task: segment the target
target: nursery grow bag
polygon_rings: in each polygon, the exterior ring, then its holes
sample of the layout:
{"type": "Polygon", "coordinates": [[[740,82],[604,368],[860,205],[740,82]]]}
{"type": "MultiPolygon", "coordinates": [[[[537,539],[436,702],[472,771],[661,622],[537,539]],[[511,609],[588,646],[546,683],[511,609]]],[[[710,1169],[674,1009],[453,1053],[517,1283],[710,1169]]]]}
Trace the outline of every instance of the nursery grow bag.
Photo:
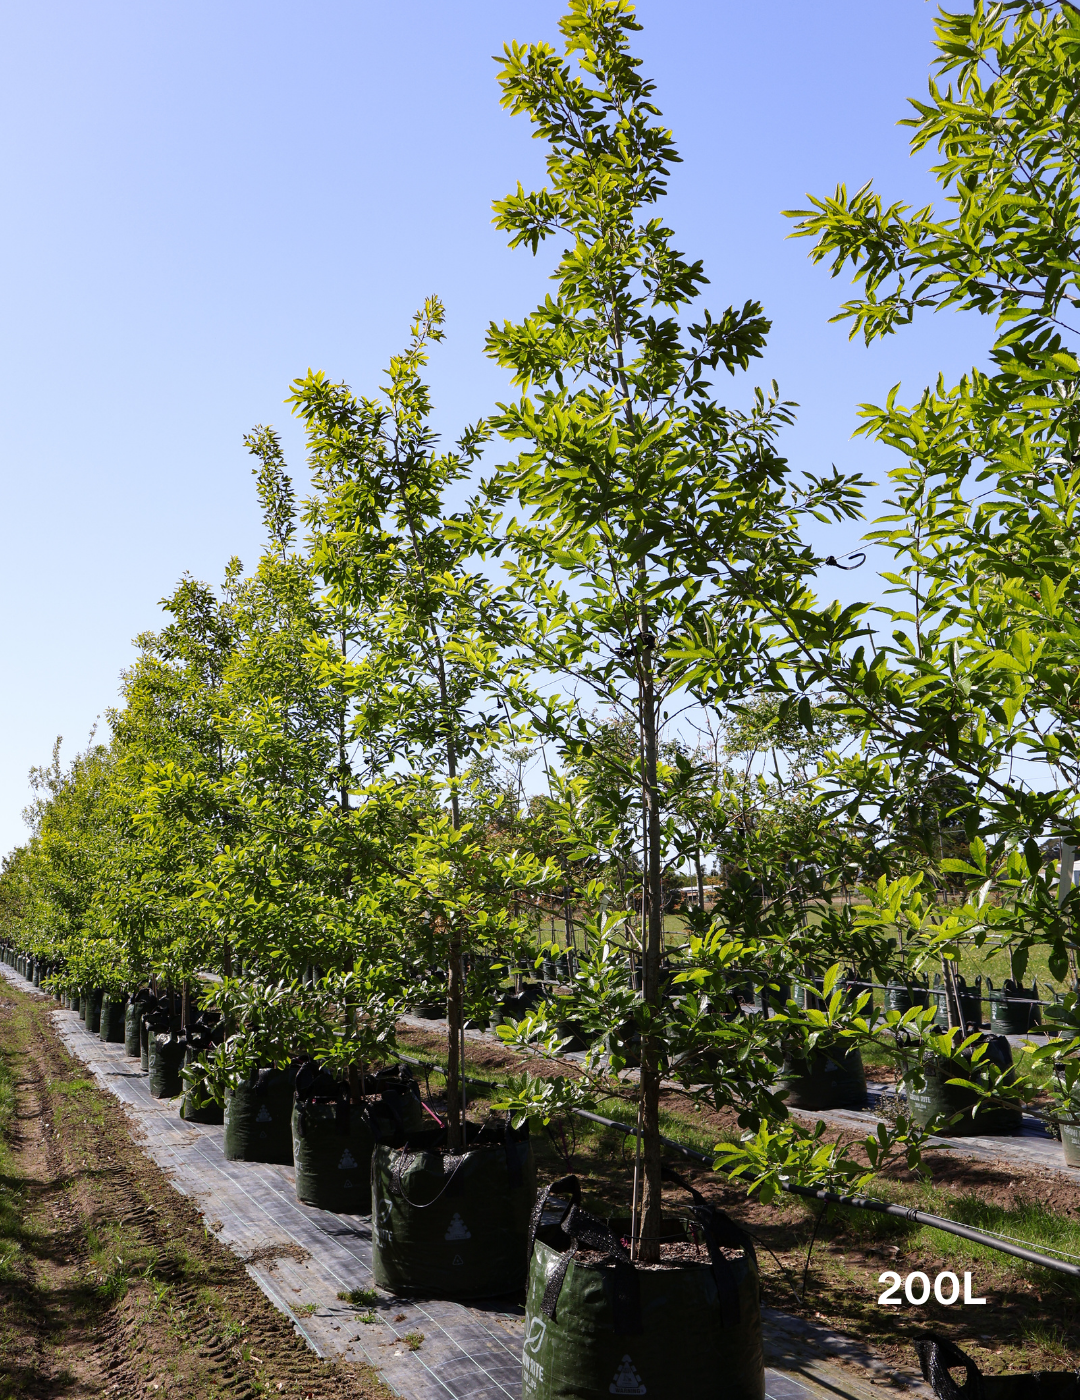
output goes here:
{"type": "Polygon", "coordinates": [[[778,1091],[790,1107],[811,1110],[817,1110],[866,1105],[866,1078],[861,1054],[857,1046],[845,1052],[837,1047],[831,1050],[817,1050],[809,1060],[788,1059],[782,1068],[778,1091]]]}
{"type": "Polygon", "coordinates": [[[69,1001],[70,1009],[76,1013],[82,1015],[80,994],[77,991],[70,994],[69,1001]]]}
{"type": "Polygon", "coordinates": [[[790,983],[783,980],[778,980],[768,984],[757,986],[753,989],[752,1002],[754,1009],[767,1015],[770,1009],[782,1010],[791,997],[792,991],[790,983]]]}
{"type": "Polygon", "coordinates": [[[401,1144],[423,1128],[424,1113],[415,1081],[397,1073],[366,1078],[360,1089],[364,1096],[382,1096],[351,1105],[348,1085],[317,1069],[309,1060],[297,1072],[292,1121],[296,1197],[305,1204],[337,1213],[368,1214],[371,1208],[371,1156],[376,1141],[401,1144]]]}
{"type": "MultiPolygon", "coordinates": [[[[192,1091],[184,1087],[180,1110],[180,1116],[184,1121],[212,1125],[221,1125],[224,1121],[224,1105],[211,1101],[195,1108],[192,1091]]],[[[190,1066],[196,1063],[206,1047],[205,1045],[193,1045],[189,1042],[185,1047],[184,1056],[184,1066],[190,1066]]]]}
{"type": "Polygon", "coordinates": [[[183,1092],[183,1084],[180,1073],[185,1047],[179,1039],[169,1031],[165,1030],[150,1035],[148,1050],[149,1084],[151,1096],[158,1099],[175,1097],[183,1092]]]}
{"type": "Polygon", "coordinates": [[[1008,1035],[1019,1035],[1026,1034],[1041,1023],[1037,983],[1028,989],[1007,978],[1000,989],[994,989],[991,979],[987,976],[986,983],[990,1012],[990,1029],[993,1034],[1008,1035]]]}
{"type": "Polygon", "coordinates": [[[224,1109],[224,1154],[226,1159],[289,1165],[293,1164],[291,1118],[295,1069],[253,1069],[249,1080],[226,1094],[224,1109]]]}
{"type": "Polygon", "coordinates": [[[1080,1167],[1080,1120],[1070,1121],[1061,1120],[1058,1124],[1066,1165],[1073,1167],[1080,1167]]]}
{"type": "Polygon", "coordinates": [[[929,986],[891,980],[886,989],[885,998],[885,1009],[903,1013],[914,1007],[926,1009],[929,1005],[929,986]]]}
{"type": "MultiPolygon", "coordinates": [[[[993,1136],[1019,1133],[1022,1128],[1022,1112],[1018,1109],[999,1107],[984,1108],[974,1118],[970,1111],[978,1100],[978,1095],[971,1089],[948,1083],[950,1079],[971,1075],[970,1050],[954,1059],[928,1054],[923,1063],[925,1087],[920,1090],[907,1089],[907,1100],[912,1118],[921,1128],[940,1115],[944,1120],[961,1111],[964,1115],[952,1124],[946,1123],[937,1131],[949,1136],[993,1136]]],[[[999,1069],[1008,1070],[1012,1064],[1011,1050],[1006,1038],[1000,1037],[987,1037],[987,1059],[999,1069]]]]}
{"type": "MultiPolygon", "coordinates": [[[[696,1194],[693,1221],[702,1260],[671,1268],[636,1268],[608,1225],[579,1208],[577,1179],[568,1177],[550,1189],[575,1193],[559,1225],[536,1226],[527,1293],[522,1372],[522,1400],[609,1400],[609,1396],[678,1396],[680,1400],[763,1400],[765,1392],[758,1269],[752,1241],[738,1226],[696,1194]],[[606,1257],[586,1263],[575,1257],[581,1248],[606,1257]]],[[[540,1221],[547,1191],[538,1199],[535,1220],[540,1221]]]]}
{"type": "Polygon", "coordinates": [[[141,1024],[144,1008],[143,1003],[137,999],[128,1002],[125,1009],[124,1020],[125,1031],[124,1038],[125,1054],[132,1057],[141,1057],[141,1024]]]}
{"type": "MultiPolygon", "coordinates": [[[[957,980],[960,997],[961,1010],[965,1026],[977,1029],[982,1027],[982,976],[976,977],[973,987],[969,988],[962,974],[957,974],[957,980]]],[[[934,1025],[941,1028],[948,1028],[948,1015],[947,994],[942,982],[940,974],[935,974],[934,985],[930,991],[930,995],[936,1007],[934,1025]]]]}
{"type": "Polygon", "coordinates": [[[498,1296],[521,1290],[526,1280],[529,1231],[535,1195],[535,1165],[526,1125],[516,1131],[508,1122],[469,1126],[466,1152],[456,1156],[439,1149],[445,1141],[445,1130],[415,1135],[403,1149],[377,1143],[372,1154],[372,1235],[374,1280],[377,1285],[399,1295],[463,1299],[498,1296]]]}
{"type": "Polygon", "coordinates": [[[33,964],[32,980],[35,987],[40,987],[41,983],[41,976],[42,964],[36,959],[33,964]]]}
{"type": "Polygon", "coordinates": [[[924,1380],[932,1386],[938,1400],[1080,1400],[1080,1371],[1040,1372],[984,1376],[975,1362],[950,1340],[928,1333],[916,1338],[913,1342],[924,1380]],[[958,1384],[950,1373],[950,1368],[964,1368],[966,1373],[962,1384],[958,1384]]]}
{"type": "Polygon", "coordinates": [[[100,1040],[109,1043],[120,1043],[125,1041],[126,1005],[126,997],[111,997],[106,993],[102,1001],[99,1030],[100,1040]]]}
{"type": "Polygon", "coordinates": [[[100,1033],[100,1025],[102,1002],[104,994],[103,989],[95,988],[87,992],[85,1021],[88,1030],[94,1033],[100,1033]]]}

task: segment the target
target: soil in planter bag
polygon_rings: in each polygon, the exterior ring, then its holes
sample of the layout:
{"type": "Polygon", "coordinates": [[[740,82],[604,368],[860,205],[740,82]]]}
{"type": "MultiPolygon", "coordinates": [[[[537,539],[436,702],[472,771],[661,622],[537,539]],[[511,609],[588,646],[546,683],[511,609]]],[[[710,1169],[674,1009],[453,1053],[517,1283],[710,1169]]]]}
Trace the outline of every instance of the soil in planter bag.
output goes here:
{"type": "Polygon", "coordinates": [[[179,1038],[168,1030],[151,1034],[148,1047],[149,1075],[149,1085],[151,1096],[159,1099],[176,1097],[183,1092],[183,1086],[180,1070],[183,1063],[185,1046],[179,1038]]]}
{"type": "Polygon", "coordinates": [[[414,1136],[404,1149],[377,1143],[372,1156],[372,1235],[374,1280],[377,1285],[399,1295],[461,1299],[498,1296],[520,1290],[526,1281],[528,1232],[535,1198],[535,1165],[526,1125],[517,1131],[507,1122],[490,1121],[482,1126],[468,1125],[468,1149],[459,1156],[445,1152],[445,1128],[414,1136]]]}
{"type": "Polygon", "coordinates": [[[861,1053],[857,1047],[845,1051],[839,1046],[833,1049],[815,1051],[810,1060],[788,1060],[783,1067],[778,1091],[791,1107],[809,1110],[820,1110],[854,1106],[863,1107],[866,1102],[866,1079],[861,1053]]]}
{"type": "Polygon", "coordinates": [[[253,1069],[248,1080],[226,1095],[224,1119],[225,1126],[224,1153],[226,1159],[289,1165],[293,1164],[291,1120],[295,1077],[295,1068],[280,1069],[253,1069]]]}
{"type": "MultiPolygon", "coordinates": [[[[951,1079],[971,1076],[971,1048],[952,1059],[928,1054],[923,1065],[925,1087],[921,1090],[906,1090],[912,1118],[921,1128],[940,1115],[944,1124],[937,1131],[952,1136],[980,1136],[1016,1134],[1022,1130],[1022,1112],[1018,1109],[999,1107],[982,1108],[973,1118],[971,1110],[978,1097],[973,1090],[947,1083],[951,1079]],[[964,1114],[950,1125],[947,1120],[962,1109],[964,1114]]],[[[1008,1070],[1012,1064],[1011,1047],[1004,1036],[984,1037],[987,1048],[985,1060],[1002,1070],[1008,1070]]]]}
{"type": "Polygon", "coordinates": [[[109,1043],[120,1043],[125,1041],[126,998],[122,996],[111,996],[107,994],[103,996],[99,1028],[100,1040],[109,1043]]]}
{"type": "Polygon", "coordinates": [[[576,1178],[568,1176],[543,1192],[537,1202],[527,1297],[522,1372],[522,1400],[608,1400],[611,1395],[679,1396],[679,1400],[763,1400],[765,1392],[758,1269],[753,1243],[741,1228],[695,1193],[690,1223],[700,1246],[701,1260],[670,1269],[636,1268],[608,1223],[580,1209],[580,1187],[576,1178]],[[549,1190],[572,1199],[557,1225],[540,1225],[549,1190]],[[593,1256],[586,1263],[576,1256],[585,1250],[593,1256]]]}
{"type": "Polygon", "coordinates": [[[916,1338],[913,1342],[924,1380],[932,1386],[938,1400],[1080,1400],[1080,1374],[1076,1371],[1039,1371],[1031,1373],[984,1376],[976,1363],[951,1341],[927,1332],[916,1338]],[[963,1368],[966,1374],[961,1384],[950,1373],[950,1369],[963,1368]]]}

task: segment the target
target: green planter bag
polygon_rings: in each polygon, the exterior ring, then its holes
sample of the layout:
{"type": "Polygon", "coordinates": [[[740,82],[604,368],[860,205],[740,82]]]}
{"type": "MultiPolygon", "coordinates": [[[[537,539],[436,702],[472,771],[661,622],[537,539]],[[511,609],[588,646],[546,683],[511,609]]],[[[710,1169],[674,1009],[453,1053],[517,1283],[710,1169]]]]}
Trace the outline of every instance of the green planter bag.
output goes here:
{"type": "Polygon", "coordinates": [[[1024,1035],[1041,1024],[1041,1012],[1038,1002],[1037,982],[1029,990],[1007,978],[1000,989],[994,989],[991,979],[986,977],[987,995],[990,1008],[990,1029],[993,1034],[1008,1035],[1024,1035]]]}
{"type": "MultiPolygon", "coordinates": [[[[964,1025],[970,1029],[979,1029],[982,1025],[982,976],[977,976],[973,986],[969,988],[963,975],[957,974],[957,980],[964,1025]]],[[[942,983],[941,974],[937,972],[934,979],[934,986],[929,993],[936,1008],[935,1025],[943,1030],[948,1028],[948,1014],[947,993],[942,983]]]]}
{"type": "Polygon", "coordinates": [[[838,1048],[831,1050],[817,1050],[809,1061],[789,1059],[783,1066],[778,1090],[790,1107],[808,1110],[822,1110],[849,1107],[864,1107],[866,1102],[866,1086],[865,1071],[860,1051],[856,1046],[844,1053],[838,1048]]]}
{"type": "Polygon", "coordinates": [[[182,1093],[183,1087],[180,1071],[183,1061],[185,1047],[178,1037],[168,1030],[150,1034],[148,1049],[149,1085],[151,1096],[159,1099],[176,1097],[182,1093]]]}
{"type": "Polygon", "coordinates": [[[225,1128],[224,1153],[226,1160],[234,1160],[293,1165],[291,1119],[295,1070],[253,1069],[248,1080],[226,1095],[224,1118],[225,1128]]]}
{"type": "Polygon", "coordinates": [[[143,1014],[144,1004],[141,1000],[131,999],[125,1008],[124,1021],[124,1036],[125,1054],[131,1057],[141,1057],[141,1022],[143,1014]]]}
{"type": "Polygon", "coordinates": [[[104,994],[103,990],[99,988],[94,988],[87,995],[85,1020],[87,1029],[93,1033],[100,1033],[100,1026],[102,1002],[104,994]]]}
{"type": "MultiPolygon", "coordinates": [[[[196,1107],[193,1092],[185,1086],[180,1108],[180,1117],[187,1122],[211,1125],[221,1125],[224,1121],[224,1105],[211,1101],[196,1107]]],[[[210,1045],[209,1037],[200,1037],[197,1042],[190,1034],[185,1047],[184,1064],[189,1067],[198,1063],[200,1057],[210,1045]]]]}
{"type": "Polygon", "coordinates": [[[576,1177],[556,1182],[538,1198],[534,1219],[522,1365],[522,1400],[610,1400],[610,1396],[678,1396],[680,1400],[763,1400],[765,1393],[758,1268],[752,1241],[737,1225],[695,1193],[691,1222],[702,1260],[667,1268],[637,1268],[607,1223],[579,1208],[580,1190],[576,1177]],[[559,1225],[539,1225],[549,1190],[572,1196],[559,1225]],[[587,1262],[575,1257],[583,1249],[595,1256],[587,1262]]]}
{"type": "Polygon", "coordinates": [[[450,1156],[443,1148],[445,1129],[413,1137],[404,1149],[377,1143],[372,1156],[372,1236],[375,1284],[398,1295],[460,1299],[499,1296],[518,1291],[525,1284],[530,1223],[535,1197],[535,1166],[526,1124],[517,1131],[508,1122],[469,1128],[470,1144],[461,1156],[450,1156]]]}
{"type": "MultiPolygon", "coordinates": [[[[1022,1129],[1021,1110],[1003,1107],[983,1109],[973,1117],[970,1110],[979,1101],[975,1090],[948,1083],[950,1079],[971,1076],[970,1048],[955,1058],[927,1055],[923,1067],[925,1086],[922,1090],[907,1089],[907,1099],[912,1118],[922,1128],[940,1115],[944,1123],[937,1131],[950,1136],[993,1136],[1019,1133],[1022,1129]],[[964,1115],[950,1124],[947,1119],[958,1112],[964,1115]]],[[[1010,1070],[1012,1063],[1011,1049],[1005,1037],[987,1037],[987,1059],[1000,1070],[1010,1070]]]]}
{"type": "Polygon", "coordinates": [[[335,1213],[368,1214],[371,1209],[371,1157],[376,1142],[403,1144],[408,1136],[423,1129],[424,1113],[415,1081],[397,1074],[367,1077],[360,1089],[366,1102],[351,1105],[348,1085],[306,1061],[297,1072],[292,1124],[296,1195],[302,1203],[335,1213]]]}
{"type": "Polygon", "coordinates": [[[100,1019],[99,1033],[102,1041],[108,1043],[125,1043],[125,1027],[127,1006],[125,997],[112,997],[107,994],[103,998],[100,1019]]]}
{"type": "Polygon", "coordinates": [[[915,1007],[926,1009],[929,1005],[929,986],[891,980],[886,989],[885,996],[885,1009],[903,1013],[915,1007]]]}

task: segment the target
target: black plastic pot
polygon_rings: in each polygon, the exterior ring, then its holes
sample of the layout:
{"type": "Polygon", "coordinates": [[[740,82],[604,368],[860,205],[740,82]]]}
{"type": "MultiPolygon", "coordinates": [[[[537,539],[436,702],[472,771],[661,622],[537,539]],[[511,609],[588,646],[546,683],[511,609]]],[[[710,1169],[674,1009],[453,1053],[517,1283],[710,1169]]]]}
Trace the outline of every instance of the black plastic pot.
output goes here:
{"type": "Polygon", "coordinates": [[[225,1159],[293,1165],[291,1120],[295,1069],[258,1069],[252,1071],[251,1078],[226,1095],[224,1118],[225,1128],[224,1153],[225,1159]]]}
{"type": "MultiPolygon", "coordinates": [[[[943,1124],[937,1131],[948,1136],[993,1136],[1019,1133],[1022,1128],[1022,1114],[1019,1109],[986,1107],[973,1117],[971,1110],[978,1101],[978,1094],[972,1089],[948,1083],[950,1079],[971,1076],[970,1050],[954,1058],[928,1054],[923,1065],[925,1087],[920,1090],[907,1089],[907,1102],[913,1119],[921,1127],[926,1127],[934,1118],[940,1118],[943,1124]],[[963,1114],[954,1122],[948,1122],[953,1114],[963,1114]]],[[[986,1038],[988,1060],[999,1069],[1008,1070],[1012,1064],[1011,1050],[1006,1039],[999,1036],[986,1038]]]]}
{"type": "MultiPolygon", "coordinates": [[[[694,1232],[700,1244],[701,1260],[671,1269],[636,1268],[606,1223],[571,1205],[558,1226],[540,1226],[533,1248],[527,1294],[522,1373],[522,1400],[608,1400],[613,1395],[671,1396],[683,1400],[763,1400],[765,1389],[758,1269],[752,1241],[734,1222],[696,1197],[694,1232]],[[571,1246],[607,1256],[588,1264],[571,1255],[571,1246]]],[[[554,1185],[565,1190],[572,1177],[554,1185]]]]}
{"type": "Polygon", "coordinates": [[[166,1030],[151,1034],[148,1047],[149,1085],[151,1096],[159,1099],[176,1097],[183,1092],[183,1084],[180,1071],[183,1064],[185,1047],[176,1035],[166,1030]]]}
{"type": "Polygon", "coordinates": [[[109,1043],[123,1043],[125,1039],[126,996],[115,997],[105,994],[102,1001],[99,1029],[100,1040],[109,1043]]]}
{"type": "Polygon", "coordinates": [[[520,1290],[526,1281],[528,1237],[535,1194],[535,1165],[526,1125],[516,1131],[508,1124],[489,1123],[480,1128],[469,1124],[469,1148],[462,1156],[451,1156],[441,1149],[445,1131],[415,1136],[404,1149],[377,1143],[372,1154],[372,1236],[375,1284],[398,1295],[460,1299],[500,1296],[520,1290]]]}
{"type": "Polygon", "coordinates": [[[1003,1035],[1025,1035],[1041,1023],[1041,1014],[1038,1002],[1038,988],[1036,983],[1029,989],[1019,985],[1011,979],[1006,979],[1000,989],[994,989],[991,979],[987,976],[986,985],[990,1011],[990,1029],[992,1033],[1003,1035]]]}
{"type": "Polygon", "coordinates": [[[100,1026],[101,1010],[104,993],[101,988],[94,988],[89,991],[86,998],[87,1006],[85,1018],[87,1029],[93,1033],[100,1033],[100,1026]]]}
{"type": "Polygon", "coordinates": [[[976,1363],[950,1340],[927,1333],[916,1338],[913,1343],[925,1381],[930,1384],[939,1400],[1080,1400],[1080,1373],[1075,1370],[1056,1372],[1040,1371],[1031,1373],[984,1375],[976,1363]],[[963,1367],[966,1372],[962,1385],[949,1372],[963,1367]]]}
{"type": "Polygon", "coordinates": [[[781,1072],[779,1091],[790,1107],[808,1110],[817,1110],[866,1106],[866,1088],[865,1069],[858,1047],[845,1051],[838,1047],[833,1050],[817,1050],[810,1060],[787,1060],[781,1072]]]}
{"type": "Polygon", "coordinates": [[[83,1015],[82,1008],[82,1003],[79,991],[75,991],[70,994],[69,1003],[70,1009],[81,1016],[83,1015]]]}

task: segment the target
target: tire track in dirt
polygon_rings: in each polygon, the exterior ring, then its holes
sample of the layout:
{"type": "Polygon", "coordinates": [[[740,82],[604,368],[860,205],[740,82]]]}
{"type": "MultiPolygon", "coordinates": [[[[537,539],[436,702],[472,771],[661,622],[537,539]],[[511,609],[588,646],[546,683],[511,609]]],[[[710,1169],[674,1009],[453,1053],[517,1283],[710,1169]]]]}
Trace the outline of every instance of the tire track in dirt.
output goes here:
{"type": "MultiPolygon", "coordinates": [[[[250,1400],[257,1395],[283,1396],[287,1400],[376,1400],[387,1393],[368,1369],[349,1362],[329,1364],[314,1355],[248,1276],[241,1263],[207,1232],[195,1203],[179,1194],[133,1140],[130,1124],[111,1096],[86,1081],[84,1068],[65,1050],[50,1021],[50,1004],[15,993],[20,1023],[20,1139],[15,1148],[34,1191],[29,1211],[42,1242],[42,1262],[34,1289],[43,1323],[24,1339],[34,1355],[25,1357],[36,1380],[27,1400],[106,1395],[250,1400]],[[121,1255],[153,1259],[152,1269],[121,1278],[115,1300],[102,1291],[101,1261],[90,1248],[88,1231],[122,1233],[121,1255]],[[69,1111],[65,1086],[72,1086],[89,1112],[69,1111]]],[[[8,1048],[3,1008],[0,1004],[0,1041],[8,1048]]]]}

